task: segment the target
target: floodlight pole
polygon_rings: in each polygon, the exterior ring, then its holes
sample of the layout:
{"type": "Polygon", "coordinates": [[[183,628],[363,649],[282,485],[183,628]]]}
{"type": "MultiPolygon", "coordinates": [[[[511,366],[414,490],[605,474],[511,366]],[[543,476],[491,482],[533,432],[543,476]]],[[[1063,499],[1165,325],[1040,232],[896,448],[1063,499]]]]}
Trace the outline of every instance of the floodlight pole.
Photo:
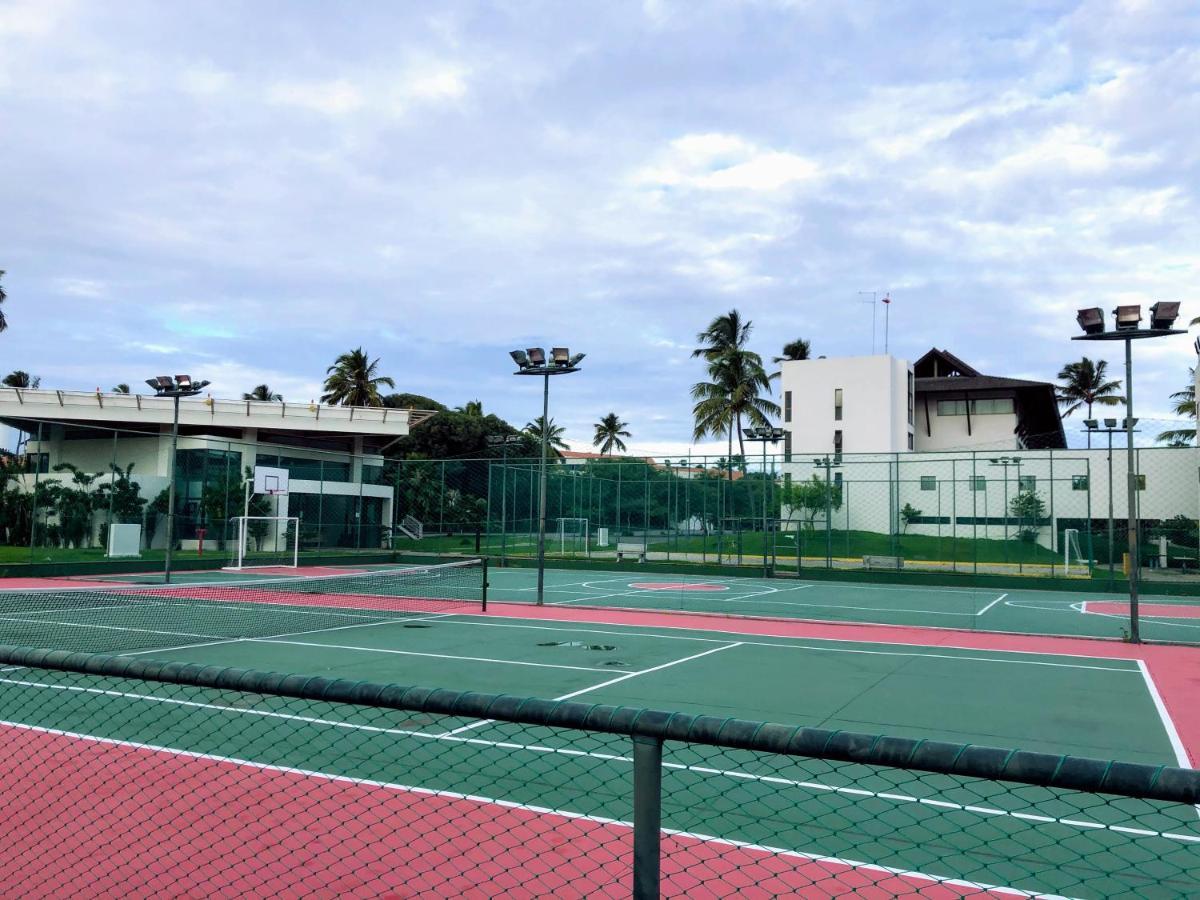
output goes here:
{"type": "Polygon", "coordinates": [[[1132,340],[1186,334],[1185,330],[1171,328],[1178,312],[1178,304],[1168,304],[1171,308],[1160,320],[1159,312],[1163,304],[1155,304],[1159,309],[1151,307],[1152,319],[1151,328],[1142,328],[1140,307],[1133,306],[1118,307],[1117,328],[1112,331],[1104,331],[1102,312],[1099,308],[1080,311],[1078,320],[1087,333],[1071,338],[1086,341],[1121,340],[1125,345],[1125,361],[1126,415],[1125,424],[1127,459],[1127,531],[1129,562],[1128,586],[1130,609],[1129,642],[1140,643],[1139,610],[1139,591],[1140,561],[1137,530],[1137,476],[1134,455],[1134,438],[1132,348],[1132,340]],[[1131,318],[1123,325],[1123,316],[1131,310],[1131,318]]]}
{"type": "Polygon", "coordinates": [[[166,547],[164,565],[164,583],[170,583],[171,578],[172,556],[175,531],[175,479],[180,407],[180,398],[196,395],[209,385],[209,381],[193,381],[190,376],[178,375],[173,378],[165,376],[147,380],[147,384],[156,391],[158,397],[169,397],[173,399],[173,416],[171,449],[169,461],[169,473],[166,547]]]}
{"type": "Polygon", "coordinates": [[[780,427],[745,428],[744,435],[748,440],[761,442],[763,463],[762,474],[762,502],[763,578],[770,577],[769,553],[768,544],[768,530],[769,526],[767,506],[768,502],[767,451],[768,442],[774,444],[784,437],[785,431],[780,427]]]}
{"type": "Polygon", "coordinates": [[[1097,420],[1085,420],[1085,428],[1089,438],[1089,447],[1091,435],[1095,432],[1104,432],[1107,438],[1108,510],[1108,533],[1107,537],[1109,578],[1110,588],[1115,578],[1115,565],[1113,557],[1114,547],[1113,542],[1114,526],[1113,473],[1113,434],[1119,431],[1124,432],[1136,424],[1136,420],[1129,415],[1120,428],[1107,425],[1101,429],[1097,420]]]}

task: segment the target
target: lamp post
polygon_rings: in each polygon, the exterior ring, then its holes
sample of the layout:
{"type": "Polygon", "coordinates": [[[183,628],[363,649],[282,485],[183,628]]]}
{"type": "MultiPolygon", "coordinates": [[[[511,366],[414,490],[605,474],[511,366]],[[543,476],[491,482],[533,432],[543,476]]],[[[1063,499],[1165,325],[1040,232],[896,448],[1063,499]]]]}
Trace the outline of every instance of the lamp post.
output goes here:
{"type": "MultiPolygon", "coordinates": [[[[1123,419],[1119,426],[1117,418],[1104,418],[1104,427],[1100,427],[1099,421],[1094,419],[1084,420],[1085,428],[1089,436],[1094,433],[1105,433],[1107,437],[1108,507],[1108,556],[1109,578],[1110,587],[1115,577],[1113,553],[1114,549],[1113,455],[1112,450],[1113,433],[1126,431],[1130,425],[1123,419]]],[[[1133,419],[1131,424],[1136,425],[1138,419],[1133,419]]]]}
{"type": "Polygon", "coordinates": [[[1137,477],[1134,456],[1134,439],[1132,355],[1132,341],[1183,334],[1187,331],[1172,327],[1178,315],[1180,303],[1171,301],[1154,303],[1150,308],[1151,319],[1150,328],[1141,328],[1142,317],[1140,305],[1120,305],[1113,311],[1114,330],[1106,332],[1103,311],[1098,307],[1078,310],[1077,321],[1085,333],[1071,339],[1087,341],[1124,341],[1125,357],[1126,417],[1125,424],[1127,457],[1127,533],[1130,564],[1129,580],[1130,616],[1130,642],[1140,643],[1138,604],[1138,584],[1140,565],[1137,530],[1137,477]]]}
{"type": "Polygon", "coordinates": [[[510,351],[510,355],[519,368],[514,375],[539,376],[544,378],[543,407],[539,476],[540,485],[539,504],[537,581],[536,604],[540,606],[544,604],[545,538],[547,491],[547,461],[549,420],[548,413],[549,379],[551,375],[562,375],[579,371],[578,364],[586,355],[582,353],[571,355],[568,348],[556,347],[551,349],[551,358],[548,362],[543,348],[532,348],[510,351]]]}
{"type": "Polygon", "coordinates": [[[501,538],[502,542],[501,553],[502,565],[506,560],[506,533],[507,529],[506,518],[507,488],[507,457],[508,447],[522,442],[523,438],[515,433],[505,435],[489,435],[486,440],[489,445],[495,446],[499,445],[502,449],[502,499],[501,522],[501,538]]]}
{"type": "Polygon", "coordinates": [[[158,376],[145,382],[155,391],[157,397],[172,397],[174,402],[171,450],[169,460],[169,478],[166,547],[164,569],[164,583],[170,583],[173,545],[175,532],[175,482],[177,447],[179,423],[180,397],[195,396],[211,383],[207,380],[195,381],[188,374],[173,376],[158,376]]]}
{"type": "Polygon", "coordinates": [[[768,442],[775,444],[787,434],[783,428],[766,426],[745,428],[743,434],[747,440],[761,442],[763,463],[762,476],[762,486],[763,566],[764,577],[769,577],[770,573],[768,543],[768,480],[766,468],[767,448],[768,442]]]}
{"type": "Polygon", "coordinates": [[[828,455],[813,459],[814,465],[825,469],[826,532],[826,563],[827,569],[832,569],[832,495],[831,474],[832,468],[841,468],[840,453],[832,457],[828,455]]]}

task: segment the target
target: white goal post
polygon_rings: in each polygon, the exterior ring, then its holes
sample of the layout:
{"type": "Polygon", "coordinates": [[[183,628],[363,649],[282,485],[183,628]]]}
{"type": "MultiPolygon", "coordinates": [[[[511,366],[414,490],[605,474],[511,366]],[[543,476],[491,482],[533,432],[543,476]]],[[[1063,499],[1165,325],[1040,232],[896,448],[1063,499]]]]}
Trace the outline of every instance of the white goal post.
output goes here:
{"type": "Polygon", "coordinates": [[[566,556],[569,540],[571,544],[571,553],[581,550],[586,556],[590,551],[589,519],[584,518],[561,517],[556,520],[561,553],[566,556]],[[582,540],[582,547],[579,546],[582,540]]]}
{"type": "Polygon", "coordinates": [[[1077,569],[1082,568],[1086,574],[1091,561],[1083,555],[1081,548],[1078,529],[1069,528],[1064,530],[1063,541],[1063,556],[1064,574],[1068,576],[1072,575],[1072,563],[1077,569]]]}
{"type": "Polygon", "coordinates": [[[232,570],[271,567],[298,567],[300,517],[284,516],[238,516],[230,519],[229,536],[229,563],[226,568],[232,570]]]}

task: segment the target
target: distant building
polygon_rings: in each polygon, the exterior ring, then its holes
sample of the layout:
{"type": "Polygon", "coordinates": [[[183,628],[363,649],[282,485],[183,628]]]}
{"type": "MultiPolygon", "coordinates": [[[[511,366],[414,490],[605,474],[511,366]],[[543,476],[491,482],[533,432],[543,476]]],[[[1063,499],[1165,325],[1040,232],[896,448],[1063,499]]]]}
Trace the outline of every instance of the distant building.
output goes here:
{"type": "Polygon", "coordinates": [[[914,364],[888,355],[792,361],[782,362],[782,413],[786,453],[898,453],[907,451],[1052,449],[1067,446],[1052,384],[982,374],[949,352],[933,348],[914,364]]]}

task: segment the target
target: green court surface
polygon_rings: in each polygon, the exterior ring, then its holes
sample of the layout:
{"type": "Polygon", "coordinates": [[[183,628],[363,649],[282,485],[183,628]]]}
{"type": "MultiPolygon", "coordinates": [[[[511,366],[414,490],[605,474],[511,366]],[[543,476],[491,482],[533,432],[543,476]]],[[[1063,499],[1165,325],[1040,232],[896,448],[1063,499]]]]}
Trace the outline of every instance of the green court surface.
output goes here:
{"type": "MultiPolygon", "coordinates": [[[[1168,765],[1177,763],[1167,724],[1160,719],[1146,676],[1134,660],[752,636],[713,631],[544,621],[482,613],[387,616],[369,610],[260,607],[253,613],[288,630],[260,638],[186,641],[128,654],[278,671],[653,708],[1168,765]],[[295,621],[313,615],[314,628],[296,629],[295,621]]],[[[1130,869],[1130,858],[1168,860],[1172,880],[1196,888],[1198,871],[1174,862],[1200,842],[1194,811],[1136,801],[1118,801],[907,772],[671,744],[665,758],[663,827],[715,840],[771,847],[1028,891],[1066,891],[1084,884],[1101,893],[1115,893],[1146,876],[1130,869]],[[1044,862],[1048,847],[1087,863],[1062,869],[1044,862]]],[[[0,674],[0,720],[63,733],[396,784],[609,821],[628,821],[631,760],[625,739],[477,720],[458,720],[108,679],[66,685],[53,673],[13,669],[0,674]]],[[[127,630],[138,625],[99,608],[76,614],[84,632],[106,622],[127,630]]],[[[189,606],[171,611],[177,634],[211,628],[211,610],[192,623],[189,606]]],[[[72,626],[60,610],[8,617],[8,627],[52,616],[61,631],[72,626]]]]}
{"type": "MultiPolygon", "coordinates": [[[[795,619],[957,629],[974,631],[1121,638],[1128,629],[1128,596],[1083,589],[1077,592],[960,588],[733,577],[640,573],[634,568],[610,571],[546,570],[545,603],[552,605],[600,606],[795,619]]],[[[1142,597],[1140,617],[1142,638],[1183,642],[1200,641],[1200,597],[1142,597]]],[[[491,600],[532,602],[536,594],[536,570],[492,567],[489,574],[491,600]]]]}

